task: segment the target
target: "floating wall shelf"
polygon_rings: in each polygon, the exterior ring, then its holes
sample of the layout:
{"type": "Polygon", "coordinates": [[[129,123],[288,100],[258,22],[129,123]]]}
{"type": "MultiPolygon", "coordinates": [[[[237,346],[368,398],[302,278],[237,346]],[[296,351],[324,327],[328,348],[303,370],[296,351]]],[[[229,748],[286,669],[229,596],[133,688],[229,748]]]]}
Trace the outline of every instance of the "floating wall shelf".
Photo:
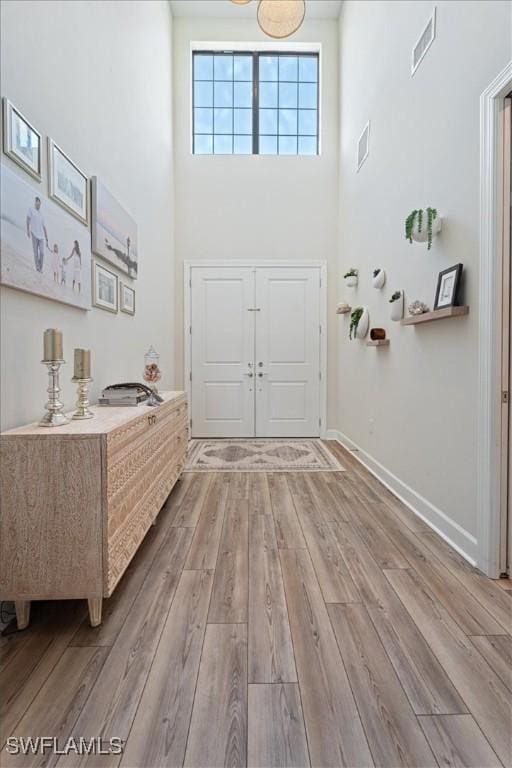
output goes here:
{"type": "Polygon", "coordinates": [[[372,347],[390,346],[390,340],[388,339],[382,339],[378,340],[371,340],[367,342],[367,346],[372,347]]]}
{"type": "Polygon", "coordinates": [[[400,321],[401,325],[413,325],[420,324],[443,319],[445,318],[465,315],[469,314],[469,306],[453,306],[413,316],[408,316],[400,321]]]}

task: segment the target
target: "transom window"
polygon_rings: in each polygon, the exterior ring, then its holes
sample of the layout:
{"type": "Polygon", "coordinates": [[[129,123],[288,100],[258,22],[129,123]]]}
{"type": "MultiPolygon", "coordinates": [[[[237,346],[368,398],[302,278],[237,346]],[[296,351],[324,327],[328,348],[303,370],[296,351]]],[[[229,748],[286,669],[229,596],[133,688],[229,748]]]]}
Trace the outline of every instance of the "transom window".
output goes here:
{"type": "Polygon", "coordinates": [[[193,55],[193,154],[261,154],[318,155],[318,62],[318,53],[228,52],[196,51],[193,55]]]}

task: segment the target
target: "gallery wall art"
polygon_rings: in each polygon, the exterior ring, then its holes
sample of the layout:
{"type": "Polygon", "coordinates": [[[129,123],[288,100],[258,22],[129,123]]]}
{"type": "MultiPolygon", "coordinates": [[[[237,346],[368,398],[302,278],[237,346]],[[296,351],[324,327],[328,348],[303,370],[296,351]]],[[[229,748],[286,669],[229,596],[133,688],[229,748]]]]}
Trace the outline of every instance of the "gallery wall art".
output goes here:
{"type": "Polygon", "coordinates": [[[8,99],[3,98],[3,148],[5,153],[21,167],[36,179],[41,180],[41,135],[16,108],[8,99]]]}
{"type": "Polygon", "coordinates": [[[1,194],[2,204],[0,218],[2,253],[0,273],[0,282],[5,285],[84,309],[91,309],[91,255],[89,230],[70,216],[32,184],[26,182],[9,168],[2,164],[1,171],[1,194]]]}
{"type": "Polygon", "coordinates": [[[92,248],[94,253],[106,260],[132,278],[136,279],[138,270],[137,237],[137,224],[101,181],[98,177],[94,176],[91,178],[92,192],[92,248]]]}
{"type": "Polygon", "coordinates": [[[52,139],[48,138],[48,158],[49,196],[88,227],[89,221],[89,209],[88,178],[52,139]]]}
{"type": "Polygon", "coordinates": [[[93,302],[94,306],[114,313],[118,313],[118,278],[116,274],[107,269],[97,261],[94,261],[93,268],[93,302]]]}

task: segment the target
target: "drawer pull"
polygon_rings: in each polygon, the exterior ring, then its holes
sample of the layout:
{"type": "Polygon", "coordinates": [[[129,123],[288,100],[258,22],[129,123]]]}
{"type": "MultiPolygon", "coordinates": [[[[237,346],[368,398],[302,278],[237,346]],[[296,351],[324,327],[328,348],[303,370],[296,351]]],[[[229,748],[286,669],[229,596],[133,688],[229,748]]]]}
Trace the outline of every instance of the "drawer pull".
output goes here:
{"type": "Polygon", "coordinates": [[[151,425],[152,425],[156,423],[156,415],[149,415],[147,416],[148,424],[151,425]]]}

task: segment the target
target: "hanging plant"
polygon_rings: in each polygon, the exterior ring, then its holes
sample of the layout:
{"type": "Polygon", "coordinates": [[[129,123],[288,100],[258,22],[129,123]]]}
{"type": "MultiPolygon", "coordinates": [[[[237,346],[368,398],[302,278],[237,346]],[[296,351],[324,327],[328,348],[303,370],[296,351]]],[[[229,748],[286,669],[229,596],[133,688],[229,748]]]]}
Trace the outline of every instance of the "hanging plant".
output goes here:
{"type": "Polygon", "coordinates": [[[386,278],[386,274],[384,269],[374,269],[372,276],[372,284],[375,289],[380,289],[384,286],[386,278]]]}
{"type": "Polygon", "coordinates": [[[344,278],[345,282],[348,287],[355,287],[358,283],[358,269],[352,268],[347,272],[345,273],[344,278]]]}
{"type": "Polygon", "coordinates": [[[363,307],[357,307],[351,312],[350,319],[349,336],[350,340],[356,337],[357,329],[360,320],[362,316],[364,311],[363,307]]]}
{"type": "Polygon", "coordinates": [[[436,208],[428,207],[425,212],[423,209],[414,209],[407,217],[405,221],[405,237],[411,244],[414,239],[420,242],[427,242],[427,249],[430,250],[432,243],[433,235],[440,231],[441,227],[441,223],[436,208]],[[424,227],[425,213],[426,215],[426,233],[424,227]]]}
{"type": "Polygon", "coordinates": [[[389,298],[389,303],[392,303],[399,300],[400,299],[402,295],[401,291],[395,291],[392,295],[390,299],[389,298]]]}

